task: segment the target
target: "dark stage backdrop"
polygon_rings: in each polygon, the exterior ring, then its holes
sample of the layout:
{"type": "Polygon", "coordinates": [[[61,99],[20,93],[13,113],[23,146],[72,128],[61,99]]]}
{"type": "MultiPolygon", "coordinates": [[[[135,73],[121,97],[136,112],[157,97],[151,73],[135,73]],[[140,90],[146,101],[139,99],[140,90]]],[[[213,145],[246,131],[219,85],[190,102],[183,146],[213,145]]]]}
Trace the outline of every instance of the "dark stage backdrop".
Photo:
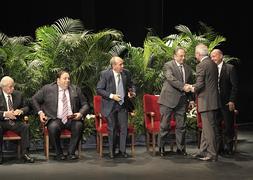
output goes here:
{"type": "Polygon", "coordinates": [[[177,32],[174,27],[179,24],[183,24],[187,26],[194,32],[199,31],[199,20],[214,28],[214,31],[226,37],[227,39],[226,43],[220,47],[226,54],[240,58],[241,62],[237,67],[240,81],[239,90],[239,100],[238,107],[240,111],[239,122],[252,122],[253,116],[253,81],[251,68],[252,64],[250,56],[252,36],[249,31],[252,20],[250,20],[252,10],[250,5],[243,2],[234,3],[230,1],[228,5],[222,5],[218,2],[212,1],[198,3],[194,1],[187,2],[181,1],[157,0],[129,0],[125,1],[99,0],[77,0],[73,1],[6,1],[1,3],[0,20],[0,31],[10,36],[18,36],[29,35],[34,37],[35,29],[41,26],[51,24],[56,20],[63,17],[69,17],[75,19],[81,19],[87,29],[97,31],[106,28],[114,28],[122,31],[125,36],[125,41],[130,42],[134,46],[142,46],[145,37],[147,33],[147,28],[153,28],[160,37],[162,37],[177,32]]]}

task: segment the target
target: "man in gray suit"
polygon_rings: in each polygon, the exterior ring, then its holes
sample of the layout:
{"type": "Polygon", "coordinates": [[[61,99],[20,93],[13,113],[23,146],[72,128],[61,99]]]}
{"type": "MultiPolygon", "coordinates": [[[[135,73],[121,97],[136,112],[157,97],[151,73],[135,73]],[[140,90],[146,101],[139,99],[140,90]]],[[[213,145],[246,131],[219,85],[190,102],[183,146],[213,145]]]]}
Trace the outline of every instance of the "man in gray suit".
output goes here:
{"type": "MultiPolygon", "coordinates": [[[[193,100],[191,93],[186,93],[186,83],[192,83],[192,72],[191,67],[184,63],[185,59],[185,50],[182,48],[176,48],[174,51],[174,59],[164,64],[163,70],[165,78],[158,102],[160,105],[161,120],[160,127],[159,139],[158,140],[160,155],[164,157],[164,150],[165,140],[169,132],[169,128],[170,120],[173,113],[176,121],[176,135],[177,153],[181,155],[186,155],[185,138],[186,129],[185,116],[186,111],[188,103],[188,99],[193,100]]],[[[194,101],[191,101],[190,105],[194,105],[194,101]]]]}
{"type": "Polygon", "coordinates": [[[219,140],[218,138],[217,146],[218,144],[217,150],[218,148],[219,153],[231,155],[233,151],[234,126],[234,114],[238,88],[238,81],[235,70],[234,66],[230,64],[225,63],[223,60],[223,52],[219,49],[213,49],[210,55],[212,60],[217,64],[219,72],[219,82],[218,80],[219,86],[219,97],[220,108],[217,115],[217,125],[219,129],[218,134],[219,140]],[[221,125],[222,121],[224,122],[223,136],[222,137],[222,132],[221,125]],[[223,137],[224,135],[224,139],[221,138],[223,137]]]}
{"type": "Polygon", "coordinates": [[[119,156],[124,158],[128,157],[126,150],[126,142],[128,122],[128,112],[130,107],[131,109],[130,98],[135,97],[135,88],[133,85],[130,72],[124,68],[124,60],[117,56],[115,56],[110,59],[111,68],[108,69],[101,72],[99,81],[97,85],[97,94],[102,96],[101,112],[103,116],[107,119],[108,125],[108,129],[109,137],[108,135],[109,142],[110,158],[114,158],[117,128],[117,124],[119,126],[120,140],[119,152],[119,156]]]}
{"type": "Polygon", "coordinates": [[[41,123],[45,123],[47,125],[49,133],[49,138],[51,143],[55,148],[56,156],[56,160],[64,160],[66,159],[63,153],[60,142],[60,138],[61,130],[65,128],[71,130],[71,137],[69,146],[68,150],[68,154],[67,158],[70,160],[74,160],[79,158],[75,154],[76,149],[80,141],[83,129],[83,123],[82,119],[85,117],[89,110],[89,106],[86,98],[81,92],[80,88],[74,85],[70,85],[70,77],[68,71],[62,70],[57,73],[57,81],[50,84],[44,86],[32,97],[33,103],[35,110],[39,115],[41,123]]]}
{"type": "Polygon", "coordinates": [[[201,142],[199,152],[193,155],[200,158],[200,160],[207,161],[217,161],[217,154],[216,141],[215,132],[217,132],[217,128],[216,123],[215,116],[219,108],[218,99],[218,69],[216,64],[209,58],[208,53],[208,47],[203,44],[198,44],[195,49],[195,57],[199,63],[196,67],[196,83],[192,87],[192,92],[195,92],[197,96],[198,111],[200,112],[202,121],[202,127],[201,142]]]}

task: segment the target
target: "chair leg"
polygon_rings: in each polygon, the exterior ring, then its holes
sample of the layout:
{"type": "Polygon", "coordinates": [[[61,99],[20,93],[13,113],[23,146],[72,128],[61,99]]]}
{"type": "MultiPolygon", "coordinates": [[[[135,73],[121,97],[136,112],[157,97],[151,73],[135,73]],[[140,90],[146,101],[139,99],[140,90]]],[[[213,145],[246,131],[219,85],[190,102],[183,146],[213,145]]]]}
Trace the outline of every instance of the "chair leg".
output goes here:
{"type": "Polygon", "coordinates": [[[149,152],[150,142],[150,137],[148,132],[146,132],[146,147],[148,152],[149,152]]]}
{"type": "Polygon", "coordinates": [[[21,157],[21,140],[18,140],[17,149],[18,159],[22,158],[21,157]]]}
{"type": "Polygon", "coordinates": [[[99,138],[99,134],[97,132],[96,139],[96,145],[97,153],[99,153],[99,149],[100,147],[99,142],[100,144],[99,138]]]}
{"type": "Polygon", "coordinates": [[[45,144],[45,150],[44,148],[45,154],[46,161],[47,160],[49,160],[49,136],[47,135],[44,136],[44,142],[45,140],[44,144],[45,142],[44,146],[45,144]]]}
{"type": "Polygon", "coordinates": [[[156,144],[155,135],[156,134],[152,133],[152,147],[153,155],[154,157],[156,153],[155,148],[156,144]]]}
{"type": "Polygon", "coordinates": [[[132,134],[131,137],[132,135],[131,140],[131,149],[132,157],[134,157],[135,151],[134,146],[135,148],[135,146],[134,142],[135,144],[134,139],[135,137],[133,132],[132,134]]]}
{"type": "Polygon", "coordinates": [[[103,135],[101,134],[99,134],[99,140],[100,138],[99,143],[99,157],[102,158],[103,148],[103,135]]]}

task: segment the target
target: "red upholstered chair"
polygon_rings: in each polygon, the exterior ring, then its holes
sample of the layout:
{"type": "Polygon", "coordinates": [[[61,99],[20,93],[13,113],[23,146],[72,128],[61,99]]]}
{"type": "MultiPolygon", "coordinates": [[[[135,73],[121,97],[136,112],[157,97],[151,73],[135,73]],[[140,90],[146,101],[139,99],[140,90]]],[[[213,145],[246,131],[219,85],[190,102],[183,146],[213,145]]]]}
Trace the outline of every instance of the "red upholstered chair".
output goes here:
{"type": "MultiPolygon", "coordinates": [[[[17,143],[17,155],[19,160],[21,156],[21,136],[15,132],[10,130],[6,131],[5,131],[3,135],[3,141],[17,141],[18,145],[17,143]]],[[[24,118],[24,123],[28,123],[28,118],[26,115],[24,118]]]]}
{"type": "MultiPolygon", "coordinates": [[[[107,120],[102,116],[101,111],[101,103],[102,97],[97,95],[93,98],[94,109],[95,119],[95,123],[97,134],[96,140],[97,142],[97,152],[99,153],[100,159],[103,155],[103,139],[104,137],[108,137],[107,122],[107,120]]],[[[132,124],[128,124],[128,135],[131,136],[131,153],[133,157],[134,155],[134,149],[135,129],[133,125],[132,124]]]]}
{"type": "MultiPolygon", "coordinates": [[[[47,126],[46,127],[43,123],[42,125],[42,129],[44,138],[44,152],[46,160],[50,159],[49,158],[49,136],[47,126]]],[[[71,137],[71,131],[70,131],[67,129],[63,129],[61,132],[60,138],[63,139],[70,139],[71,137]]],[[[81,151],[81,142],[80,140],[78,147],[78,155],[80,159],[81,151]]]]}
{"type": "MultiPolygon", "coordinates": [[[[234,152],[238,151],[237,150],[238,136],[238,125],[236,121],[237,116],[239,112],[237,111],[239,110],[234,110],[234,137],[233,141],[234,145],[233,148],[234,146],[234,152]]],[[[197,121],[198,137],[198,141],[197,143],[199,149],[200,147],[201,138],[202,128],[202,121],[200,113],[198,111],[198,106],[196,103],[197,107],[197,121]]],[[[223,120],[221,125],[222,129],[224,129],[225,125],[224,127],[224,122],[223,120]]]]}
{"type": "MultiPolygon", "coordinates": [[[[161,118],[160,111],[160,107],[157,101],[158,101],[159,96],[155,95],[145,94],[143,97],[144,117],[144,122],[146,133],[147,143],[146,141],[147,150],[149,153],[150,144],[152,145],[152,149],[153,155],[155,155],[156,139],[156,138],[160,131],[160,122],[161,118]],[[152,139],[150,139],[150,134],[152,137],[152,139]]],[[[175,129],[176,123],[173,116],[170,121],[170,134],[175,134],[175,129]]],[[[173,150],[173,143],[171,143],[171,150],[173,150]]]]}

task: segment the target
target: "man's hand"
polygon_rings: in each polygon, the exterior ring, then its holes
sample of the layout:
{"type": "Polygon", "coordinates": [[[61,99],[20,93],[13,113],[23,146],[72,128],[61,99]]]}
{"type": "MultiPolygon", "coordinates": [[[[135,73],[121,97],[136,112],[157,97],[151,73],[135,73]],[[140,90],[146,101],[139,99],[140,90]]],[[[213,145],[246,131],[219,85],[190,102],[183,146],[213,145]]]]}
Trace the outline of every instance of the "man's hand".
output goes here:
{"type": "Polygon", "coordinates": [[[230,102],[232,101],[229,102],[225,105],[228,105],[229,111],[234,111],[235,110],[235,106],[234,102],[230,102]]]}
{"type": "Polygon", "coordinates": [[[23,114],[23,111],[19,109],[16,109],[14,112],[15,117],[16,116],[21,116],[19,115],[23,114]]]}
{"type": "Polygon", "coordinates": [[[40,121],[41,123],[45,123],[47,120],[47,116],[43,113],[45,112],[41,112],[39,113],[40,121]]]}
{"type": "Polygon", "coordinates": [[[189,84],[185,84],[183,88],[184,91],[186,92],[190,92],[191,91],[191,87],[193,87],[189,84]]]}
{"type": "Polygon", "coordinates": [[[128,94],[128,96],[130,99],[135,97],[136,95],[136,93],[132,91],[129,91],[128,94]]]}
{"type": "Polygon", "coordinates": [[[12,119],[10,120],[15,120],[16,118],[14,111],[5,111],[5,118],[12,119]]]}
{"type": "Polygon", "coordinates": [[[113,94],[113,100],[117,101],[118,103],[121,99],[120,95],[116,94],[113,94]]]}
{"type": "Polygon", "coordinates": [[[75,113],[72,115],[76,116],[71,120],[80,120],[82,118],[82,114],[80,113],[75,113]]]}

